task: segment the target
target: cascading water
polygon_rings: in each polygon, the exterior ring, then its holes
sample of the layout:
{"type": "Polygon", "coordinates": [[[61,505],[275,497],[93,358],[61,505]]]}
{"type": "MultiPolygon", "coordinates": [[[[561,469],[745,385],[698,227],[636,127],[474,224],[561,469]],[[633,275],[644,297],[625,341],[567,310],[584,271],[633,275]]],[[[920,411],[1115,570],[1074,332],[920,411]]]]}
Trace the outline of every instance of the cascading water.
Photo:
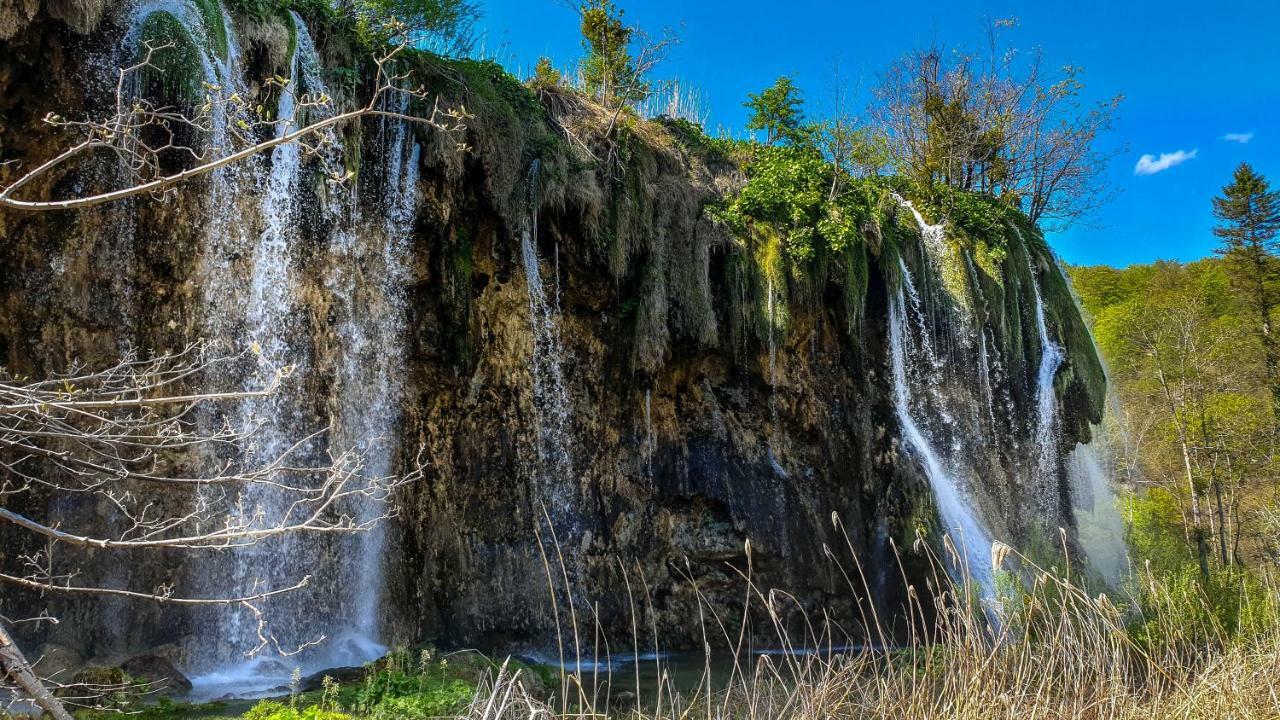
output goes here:
{"type": "MultiPolygon", "coordinates": [[[[252,252],[251,280],[244,317],[261,362],[271,367],[310,363],[322,356],[336,358],[331,400],[332,432],[303,448],[304,453],[357,451],[364,495],[352,497],[341,511],[366,531],[352,538],[284,537],[237,551],[232,576],[239,588],[263,587],[267,578],[282,580],[281,568],[306,568],[317,557],[335,558],[311,586],[272,603],[268,629],[275,641],[260,657],[218,664],[219,670],[194,679],[198,696],[214,696],[230,690],[240,695],[285,684],[293,666],[309,671],[370,661],[386,651],[379,641],[385,533],[382,522],[398,450],[395,435],[403,391],[408,241],[413,229],[420,150],[404,120],[388,120],[379,136],[385,181],[376,221],[362,221],[355,187],[335,187],[321,213],[312,215],[316,230],[329,238],[329,258],[323,280],[335,320],[332,347],[315,346],[304,324],[293,320],[295,287],[299,282],[291,255],[305,224],[300,183],[305,168],[299,145],[291,143],[273,148],[269,175],[259,205],[264,227],[252,252]],[[286,653],[323,639],[322,643],[296,656],[286,653]],[[278,658],[273,651],[278,646],[286,655],[278,658]]],[[[269,461],[299,442],[313,423],[302,388],[285,389],[270,398],[246,403],[241,427],[254,429],[255,447],[245,449],[251,462],[269,461]]],[[[274,129],[277,138],[302,122],[300,99],[304,91],[309,100],[327,95],[314,45],[303,20],[291,12],[296,31],[295,55],[290,59],[291,76],[280,97],[274,129]]],[[[246,488],[240,499],[242,518],[271,526],[298,512],[296,495],[263,484],[246,488]]],[[[216,627],[240,652],[254,646],[259,625],[256,615],[234,610],[216,627]]],[[[323,146],[330,162],[341,161],[341,142],[330,132],[323,146]]],[[[407,110],[408,95],[395,94],[401,104],[391,109],[402,114],[407,110]]],[[[328,110],[309,106],[309,114],[328,110]]]]}
{"type": "MultiPolygon", "coordinates": [[[[936,499],[941,522],[961,554],[959,566],[954,568],[959,580],[975,582],[984,601],[991,602],[995,597],[995,586],[990,561],[991,539],[949,465],[938,452],[917,418],[913,398],[912,375],[908,367],[907,357],[925,356],[930,367],[921,369],[924,375],[929,375],[938,362],[927,343],[927,331],[921,320],[921,336],[917,347],[907,316],[908,312],[920,320],[918,299],[909,271],[904,262],[900,265],[901,283],[889,302],[889,338],[894,407],[906,443],[920,460],[936,499]],[[908,294],[912,299],[912,305],[907,304],[908,294]]],[[[923,390],[926,396],[930,391],[927,384],[923,390]]]]}
{"type": "MultiPolygon", "coordinates": [[[[252,186],[259,185],[260,166],[218,172],[211,187],[210,264],[206,271],[206,301],[211,310],[210,334],[233,348],[250,338],[260,369],[240,378],[246,390],[261,387],[264,375],[293,364],[305,364],[306,341],[290,334],[295,279],[291,267],[291,249],[298,241],[298,199],[302,160],[299,145],[290,143],[275,146],[256,206],[263,228],[252,243],[243,230],[249,223],[226,221],[252,197],[252,186]],[[232,269],[238,256],[249,257],[247,291],[236,281],[232,269]]],[[[259,672],[267,656],[245,660],[243,653],[258,644],[259,617],[247,608],[233,607],[219,613],[208,632],[217,632],[224,643],[213,643],[192,661],[196,669],[213,671],[193,678],[197,695],[266,689],[280,674],[259,672]]],[[[242,450],[248,465],[269,464],[300,440],[305,425],[300,417],[301,392],[293,383],[285,383],[273,396],[245,401],[235,422],[254,442],[242,450]]],[[[230,581],[237,591],[275,587],[290,579],[280,572],[282,567],[302,567],[293,561],[294,543],[285,537],[237,549],[231,558],[230,581]]],[[[289,517],[293,495],[267,484],[257,483],[243,488],[237,501],[239,521],[267,528],[289,517]]],[[[300,66],[310,45],[306,25],[294,16],[297,43],[289,62],[290,78],[278,98],[272,133],[276,138],[286,134],[294,123],[299,93],[300,66]]],[[[287,602],[271,608],[266,630],[285,647],[306,643],[295,630],[287,602]]],[[[226,579],[214,583],[225,591],[226,579]]],[[[229,59],[238,58],[238,52],[229,52],[229,59]]],[[[229,24],[228,37],[235,36],[229,24]]]]}
{"type": "MultiPolygon", "coordinates": [[[[358,537],[347,600],[355,622],[343,640],[357,658],[370,661],[386,651],[379,641],[386,540],[385,524],[376,520],[386,512],[387,494],[379,481],[392,475],[399,446],[395,436],[401,415],[406,349],[408,254],[416,213],[420,147],[411,134],[408,120],[384,118],[378,133],[384,156],[380,222],[354,223],[361,233],[338,232],[333,240],[332,276],[326,280],[339,314],[337,385],[339,439],[344,447],[355,447],[365,455],[364,474],[375,491],[371,497],[362,498],[355,512],[358,521],[370,528],[358,537]]],[[[393,113],[407,114],[409,95],[399,92],[391,98],[393,113]]]]}
{"type": "Polygon", "coordinates": [[[1032,259],[1028,258],[1028,270],[1031,278],[1034,297],[1035,320],[1041,348],[1041,357],[1037,375],[1037,408],[1035,432],[1035,444],[1037,452],[1033,485],[1042,488],[1039,499],[1043,504],[1042,511],[1046,517],[1056,517],[1059,510],[1057,500],[1059,494],[1057,490],[1058,465],[1057,400],[1054,384],[1055,376],[1064,358],[1062,348],[1050,338],[1046,323],[1044,305],[1032,259]]]}
{"type": "Polygon", "coordinates": [[[1092,434],[1094,439],[1090,444],[1078,444],[1068,456],[1066,462],[1067,474],[1072,486],[1073,514],[1076,522],[1078,542],[1090,565],[1111,588],[1121,588],[1129,570],[1129,560],[1124,540],[1126,527],[1109,482],[1107,468],[1110,462],[1105,444],[1100,440],[1104,432],[1103,428],[1095,427],[1092,434]]]}
{"type": "Polygon", "coordinates": [[[528,182],[529,210],[521,231],[521,256],[528,294],[529,312],[533,341],[532,373],[534,400],[539,418],[539,461],[544,498],[553,504],[546,509],[556,523],[573,522],[572,499],[576,483],[572,473],[572,462],[570,429],[571,419],[569,399],[564,377],[564,354],[554,306],[549,300],[542,280],[540,264],[536,245],[540,163],[535,159],[530,168],[528,182]]]}

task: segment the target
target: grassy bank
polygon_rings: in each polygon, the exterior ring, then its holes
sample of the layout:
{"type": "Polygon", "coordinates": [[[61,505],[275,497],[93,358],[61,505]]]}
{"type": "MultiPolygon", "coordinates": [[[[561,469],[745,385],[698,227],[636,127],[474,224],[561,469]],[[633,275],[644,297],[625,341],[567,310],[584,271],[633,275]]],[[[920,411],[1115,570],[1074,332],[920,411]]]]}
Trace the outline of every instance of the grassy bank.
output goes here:
{"type": "MultiPolygon", "coordinates": [[[[681,680],[665,667],[656,681],[641,681],[639,667],[627,665],[620,671],[554,672],[514,660],[496,661],[474,653],[396,652],[369,667],[364,679],[342,684],[325,679],[324,687],[253,705],[160,706],[116,708],[146,720],[241,718],[248,720],[337,720],[555,718],[710,719],[925,718],[972,720],[1039,718],[1128,719],[1277,718],[1280,710],[1280,591],[1270,580],[1240,573],[1215,575],[1207,584],[1195,572],[1138,570],[1122,593],[1094,593],[1068,569],[1045,568],[999,544],[993,558],[1003,577],[1001,596],[986,602],[946,581],[937,557],[935,583],[912,596],[907,641],[890,642],[888,629],[874,610],[867,613],[864,626],[849,634],[815,619],[801,634],[783,631],[786,595],[762,590],[744,578],[744,590],[773,623],[773,630],[762,633],[706,607],[706,660],[702,676],[681,680]],[[870,639],[860,650],[839,649],[854,636],[870,639]],[[767,645],[783,652],[752,651],[767,645]]],[[[580,631],[565,639],[569,655],[604,657],[602,639],[580,631]]],[[[647,647],[643,627],[622,651],[647,647]]],[[[83,714],[95,720],[120,714],[83,714]]],[[[860,568],[851,567],[849,577],[861,578],[860,568]]],[[[854,578],[849,591],[866,587],[854,578]]]]}

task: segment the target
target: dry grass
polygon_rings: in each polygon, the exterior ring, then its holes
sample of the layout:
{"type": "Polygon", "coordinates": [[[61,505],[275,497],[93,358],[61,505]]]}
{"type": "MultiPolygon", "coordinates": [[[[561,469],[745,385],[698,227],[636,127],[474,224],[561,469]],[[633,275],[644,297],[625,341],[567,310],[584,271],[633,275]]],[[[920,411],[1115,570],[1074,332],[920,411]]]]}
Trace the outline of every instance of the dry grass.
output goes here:
{"type": "MultiPolygon", "coordinates": [[[[912,590],[910,639],[891,647],[881,619],[869,610],[861,629],[872,647],[845,653],[750,655],[746,636],[706,607],[708,655],[714,643],[736,659],[728,681],[712,684],[710,662],[697,688],[680,691],[666,677],[658,690],[634,687],[641,704],[621,709],[591,690],[592,678],[565,673],[558,701],[543,703],[525,693],[519,673],[504,668],[493,683],[482,688],[466,717],[478,720],[553,718],[627,718],[635,720],[809,719],[824,718],[998,720],[1056,718],[1147,720],[1280,718],[1280,597],[1274,585],[1254,583],[1238,614],[1241,620],[1229,629],[1205,596],[1145,572],[1129,591],[1139,598],[1119,607],[1107,595],[1091,595],[1067,573],[1048,571],[1001,545],[995,563],[1009,587],[999,602],[985,604],[958,590],[939,569],[924,600],[912,590]],[[925,622],[931,606],[939,609],[936,621],[925,622]]],[[[742,578],[752,600],[772,620],[780,647],[795,648],[778,617],[787,596],[755,587],[748,570],[742,578]]],[[[805,646],[836,646],[836,635],[825,624],[807,629],[805,646]]],[[[860,567],[850,571],[850,592],[868,591],[860,567]]],[[[576,632],[563,645],[570,656],[581,645],[576,632]]],[[[547,562],[548,577],[556,576],[560,559],[554,555],[547,562]]],[[[637,627],[630,641],[640,645],[645,631],[637,627]]],[[[626,687],[630,681],[614,677],[613,687],[626,687]]]]}

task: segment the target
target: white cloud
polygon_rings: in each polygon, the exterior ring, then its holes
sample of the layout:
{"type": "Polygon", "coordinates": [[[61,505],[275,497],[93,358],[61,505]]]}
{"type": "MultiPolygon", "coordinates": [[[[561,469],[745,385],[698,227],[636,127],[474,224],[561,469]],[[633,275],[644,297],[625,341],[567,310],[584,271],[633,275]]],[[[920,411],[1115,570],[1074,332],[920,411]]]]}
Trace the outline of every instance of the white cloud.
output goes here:
{"type": "Polygon", "coordinates": [[[1247,132],[1238,132],[1228,133],[1223,136],[1221,140],[1245,144],[1249,143],[1254,138],[1254,132],[1251,131],[1247,132]]]}
{"type": "Polygon", "coordinates": [[[1135,175],[1152,175],[1169,169],[1191,159],[1197,158],[1198,149],[1194,149],[1189,152],[1181,150],[1169,153],[1161,153],[1158,158],[1150,154],[1144,154],[1138,161],[1134,169],[1135,175]]]}

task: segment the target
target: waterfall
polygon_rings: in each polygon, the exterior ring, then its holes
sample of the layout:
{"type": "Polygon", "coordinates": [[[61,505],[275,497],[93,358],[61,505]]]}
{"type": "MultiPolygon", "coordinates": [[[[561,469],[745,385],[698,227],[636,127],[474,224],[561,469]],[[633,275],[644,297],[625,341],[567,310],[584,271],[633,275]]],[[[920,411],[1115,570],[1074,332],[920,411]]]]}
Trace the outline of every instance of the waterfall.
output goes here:
{"type": "Polygon", "coordinates": [[[1028,269],[1032,282],[1035,304],[1035,318],[1041,349],[1041,356],[1037,377],[1037,410],[1035,432],[1035,444],[1037,451],[1033,486],[1042,487],[1041,500],[1046,517],[1057,518],[1058,495],[1056,479],[1058,471],[1057,402],[1054,384],[1056,373],[1064,359],[1062,348],[1049,337],[1045,317],[1044,305],[1032,259],[1028,258],[1028,269]]]}
{"type": "MultiPolygon", "coordinates": [[[[341,344],[336,392],[340,406],[338,422],[344,443],[365,452],[365,476],[375,483],[394,474],[404,386],[408,306],[405,294],[409,281],[408,252],[416,217],[417,189],[421,150],[409,130],[409,121],[385,118],[379,130],[385,163],[381,204],[384,213],[381,222],[365,229],[358,246],[335,242],[334,272],[343,276],[331,285],[341,316],[338,332],[341,344]],[[361,268],[359,281],[351,273],[351,268],[361,268]]],[[[348,595],[356,621],[348,638],[358,656],[371,661],[386,651],[379,640],[386,543],[386,523],[373,522],[385,512],[389,497],[380,491],[376,497],[361,499],[357,520],[373,525],[361,535],[348,595]]],[[[409,95],[397,92],[392,110],[403,115],[408,110],[409,95]]]]}
{"type": "MultiPolygon", "coordinates": [[[[291,317],[294,307],[291,250],[300,237],[298,200],[302,161],[299,145],[290,142],[271,149],[268,172],[257,160],[243,167],[232,165],[214,172],[210,193],[211,214],[205,272],[205,296],[210,318],[207,331],[230,351],[251,340],[260,370],[238,377],[245,390],[261,388],[265,376],[291,364],[305,364],[306,340],[291,317]],[[258,186],[257,212],[262,221],[261,232],[252,240],[245,234],[250,222],[234,222],[258,186]],[[246,283],[235,270],[241,257],[249,258],[246,283]]],[[[254,440],[251,446],[241,448],[247,465],[270,463],[299,440],[306,426],[301,416],[302,390],[289,381],[273,396],[245,401],[233,423],[254,440]]],[[[257,644],[259,618],[245,608],[231,607],[221,610],[206,632],[218,633],[222,647],[207,638],[192,661],[196,669],[221,668],[213,673],[192,678],[197,686],[224,689],[220,681],[246,686],[263,659],[245,660],[242,653],[257,644]]],[[[276,586],[292,578],[279,572],[282,567],[303,568],[293,539],[285,537],[237,549],[231,555],[227,578],[207,579],[219,592],[276,586]]],[[[254,484],[241,489],[235,508],[239,521],[258,526],[271,526],[288,517],[295,496],[268,484],[254,484]]],[[[299,89],[300,66],[309,40],[305,24],[294,18],[298,41],[289,60],[290,80],[279,96],[272,131],[276,138],[288,132],[295,119],[299,89]]],[[[286,645],[304,642],[292,619],[293,599],[287,598],[273,605],[268,630],[286,645]]],[[[238,77],[239,51],[228,23],[228,59],[238,77]]]]}
{"type": "Polygon", "coordinates": [[[909,271],[904,264],[900,266],[903,282],[889,300],[889,330],[891,369],[895,413],[901,427],[906,445],[916,454],[924,469],[937,503],[943,530],[949,534],[961,554],[960,567],[953,568],[959,582],[974,581],[984,601],[991,602],[995,597],[994,578],[990,562],[991,540],[953,473],[942,458],[916,418],[907,361],[908,354],[915,358],[920,351],[933,362],[931,350],[924,343],[928,333],[921,336],[922,348],[917,348],[906,316],[907,312],[919,317],[919,305],[907,306],[907,291],[914,295],[914,288],[909,271]]]}
{"type": "Polygon", "coordinates": [[[942,257],[946,251],[945,234],[945,228],[943,223],[932,225],[927,222],[913,203],[897,193],[893,193],[893,197],[901,206],[906,208],[913,216],[921,230],[921,234],[930,257],[942,257]]]}
{"type": "Polygon", "coordinates": [[[1100,439],[1104,430],[1095,426],[1093,433],[1094,441],[1088,445],[1078,444],[1068,456],[1066,464],[1068,477],[1072,485],[1073,511],[1079,543],[1089,564],[1112,589],[1121,588],[1130,568],[1125,541],[1125,523],[1117,505],[1117,500],[1108,483],[1110,458],[1105,444],[1100,439]]]}
{"type": "Polygon", "coordinates": [[[239,67],[238,46],[235,56],[230,51],[230,25],[223,15],[224,29],[228,37],[228,57],[224,60],[215,52],[212,33],[194,0],[144,0],[129,6],[126,30],[119,44],[95,64],[107,71],[107,76],[102,79],[114,88],[118,70],[141,58],[143,50],[142,33],[148,19],[159,12],[169,14],[183,26],[200,52],[202,79],[206,84],[216,87],[231,81],[239,67]]]}
{"type": "Polygon", "coordinates": [[[540,163],[534,159],[528,175],[528,213],[521,231],[521,257],[526,280],[533,345],[532,367],[534,400],[539,422],[539,464],[543,477],[539,478],[547,498],[553,503],[547,510],[555,519],[566,520],[571,518],[572,493],[576,483],[572,470],[570,426],[571,420],[569,399],[564,377],[564,354],[554,306],[548,299],[543,283],[536,245],[540,163]]]}

